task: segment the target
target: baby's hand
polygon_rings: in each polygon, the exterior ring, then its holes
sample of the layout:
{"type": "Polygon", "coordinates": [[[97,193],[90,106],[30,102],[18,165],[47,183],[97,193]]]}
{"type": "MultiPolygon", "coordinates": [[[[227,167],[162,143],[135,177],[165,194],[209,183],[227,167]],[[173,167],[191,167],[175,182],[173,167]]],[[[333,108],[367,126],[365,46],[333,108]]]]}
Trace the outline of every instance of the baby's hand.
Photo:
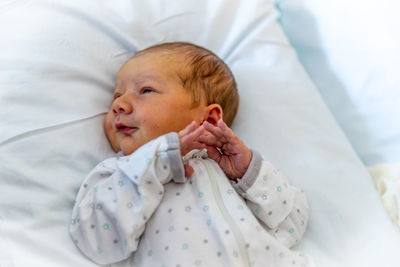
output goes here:
{"type": "MultiPolygon", "coordinates": [[[[194,121],[193,120],[186,128],[182,130],[178,133],[180,142],[181,155],[183,156],[187,154],[189,152],[194,149],[202,149],[206,146],[198,141],[197,142],[198,137],[204,133],[204,128],[202,127],[198,127],[194,121]]],[[[193,174],[195,172],[194,171],[192,167],[188,165],[184,165],[185,172],[185,176],[189,176],[193,174]]]]}
{"type": "Polygon", "coordinates": [[[219,120],[216,127],[206,121],[201,125],[208,131],[198,138],[198,140],[205,145],[209,157],[217,162],[228,178],[233,179],[242,178],[246,171],[250,163],[252,155],[249,149],[232,131],[222,120],[219,120]]]}

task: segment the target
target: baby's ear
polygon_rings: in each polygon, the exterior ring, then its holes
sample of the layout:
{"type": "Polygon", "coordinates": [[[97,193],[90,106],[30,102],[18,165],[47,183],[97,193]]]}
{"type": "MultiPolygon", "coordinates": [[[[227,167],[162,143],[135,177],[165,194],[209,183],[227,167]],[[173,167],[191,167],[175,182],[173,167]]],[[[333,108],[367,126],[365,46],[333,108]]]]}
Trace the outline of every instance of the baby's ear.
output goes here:
{"type": "Polygon", "coordinates": [[[218,104],[212,104],[208,106],[205,114],[204,121],[206,121],[215,126],[217,126],[217,122],[221,119],[223,118],[223,112],[221,106],[218,104]]]}

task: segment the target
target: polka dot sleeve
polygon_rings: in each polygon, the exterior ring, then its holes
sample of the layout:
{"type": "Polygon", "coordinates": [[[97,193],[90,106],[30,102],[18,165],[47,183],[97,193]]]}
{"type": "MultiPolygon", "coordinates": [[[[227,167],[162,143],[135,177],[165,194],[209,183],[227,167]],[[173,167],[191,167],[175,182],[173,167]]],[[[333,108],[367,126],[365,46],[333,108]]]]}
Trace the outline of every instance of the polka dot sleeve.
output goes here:
{"type": "Polygon", "coordinates": [[[248,170],[242,179],[234,186],[237,192],[245,199],[248,206],[256,217],[262,222],[266,230],[280,241],[284,246],[290,247],[297,243],[302,237],[305,231],[308,220],[308,203],[306,198],[304,192],[290,185],[286,176],[269,162],[264,160],[257,152],[253,151],[253,157],[248,170]]]}
{"type": "Polygon", "coordinates": [[[98,264],[108,264],[117,262],[127,258],[137,249],[139,241],[148,221],[162,200],[164,193],[164,185],[172,180],[180,182],[184,181],[184,172],[183,165],[180,155],[178,137],[176,133],[171,133],[160,137],[142,146],[131,155],[108,159],[99,164],[85,179],[78,193],[72,214],[72,218],[69,229],[72,239],[83,253],[98,264]]]}

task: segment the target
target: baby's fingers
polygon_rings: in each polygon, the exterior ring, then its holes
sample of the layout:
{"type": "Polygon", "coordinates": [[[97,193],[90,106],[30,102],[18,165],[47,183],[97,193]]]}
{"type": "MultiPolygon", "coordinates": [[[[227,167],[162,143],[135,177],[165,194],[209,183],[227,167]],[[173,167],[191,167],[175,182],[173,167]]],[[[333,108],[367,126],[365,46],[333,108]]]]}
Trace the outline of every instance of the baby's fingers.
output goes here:
{"type": "Polygon", "coordinates": [[[182,141],[186,143],[188,143],[192,142],[198,138],[200,136],[201,136],[204,131],[204,129],[203,127],[199,127],[193,131],[186,134],[186,135],[182,137],[182,141]]]}
{"type": "Polygon", "coordinates": [[[205,129],[213,135],[218,138],[223,138],[224,136],[224,134],[220,128],[216,127],[210,123],[206,121],[204,121],[203,124],[202,124],[205,129]]]}
{"type": "Polygon", "coordinates": [[[184,155],[190,151],[194,149],[203,149],[205,146],[197,141],[197,138],[203,133],[204,129],[203,127],[198,127],[198,128],[191,132],[185,135],[180,137],[180,141],[181,151],[182,155],[184,155]]]}
{"type": "Polygon", "coordinates": [[[236,136],[233,132],[226,124],[221,118],[217,123],[218,128],[221,129],[221,130],[223,134],[228,140],[234,138],[236,136]]]}
{"type": "Polygon", "coordinates": [[[200,136],[199,136],[197,140],[200,142],[210,146],[218,146],[216,147],[222,146],[222,142],[216,136],[207,133],[200,136]]]}
{"type": "Polygon", "coordinates": [[[184,129],[179,132],[179,136],[181,136],[181,137],[186,135],[191,132],[192,132],[196,129],[196,125],[195,121],[192,121],[191,123],[187,125],[184,129]]]}
{"type": "Polygon", "coordinates": [[[233,144],[238,142],[238,139],[231,129],[225,124],[221,118],[217,123],[217,126],[213,126],[213,125],[207,122],[204,122],[203,125],[206,130],[212,134],[219,140],[223,143],[233,143],[233,144]]]}
{"type": "Polygon", "coordinates": [[[185,177],[191,176],[194,172],[194,170],[191,166],[187,165],[184,165],[185,177]]]}

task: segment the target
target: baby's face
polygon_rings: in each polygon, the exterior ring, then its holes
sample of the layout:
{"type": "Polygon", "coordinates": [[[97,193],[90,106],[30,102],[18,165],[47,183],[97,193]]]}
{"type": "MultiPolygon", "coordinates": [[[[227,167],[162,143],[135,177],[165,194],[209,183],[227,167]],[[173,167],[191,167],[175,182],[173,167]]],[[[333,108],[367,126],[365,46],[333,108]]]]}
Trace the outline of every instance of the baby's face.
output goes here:
{"type": "Polygon", "coordinates": [[[105,120],[104,126],[105,132],[112,146],[115,151],[121,151],[126,155],[130,154],[142,145],[159,136],[171,132],[178,132],[187,126],[191,121],[196,120],[200,125],[205,109],[205,104],[192,109],[192,96],[185,90],[179,80],[178,74],[179,69],[184,65],[179,58],[174,58],[165,54],[155,52],[138,56],[131,59],[123,65],[117,74],[116,81],[116,88],[114,94],[114,99],[105,120]]]}

